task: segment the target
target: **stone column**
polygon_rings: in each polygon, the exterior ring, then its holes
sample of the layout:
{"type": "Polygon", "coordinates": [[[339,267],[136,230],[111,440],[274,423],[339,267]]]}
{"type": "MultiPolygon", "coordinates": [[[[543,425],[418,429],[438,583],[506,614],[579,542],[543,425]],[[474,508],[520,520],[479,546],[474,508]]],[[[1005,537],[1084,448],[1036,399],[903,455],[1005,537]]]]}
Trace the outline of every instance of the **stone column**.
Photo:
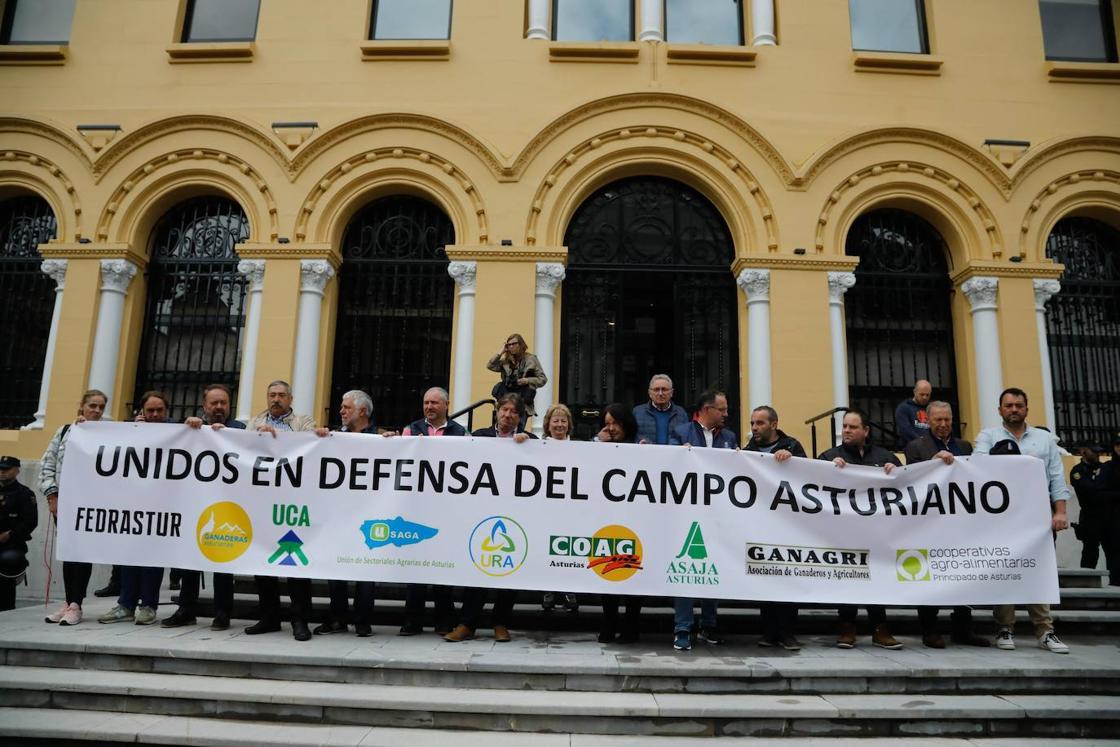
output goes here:
{"type": "Polygon", "coordinates": [[[38,408],[34,415],[34,421],[27,425],[23,426],[22,430],[41,430],[44,426],[52,371],[64,290],[65,279],[68,263],[67,259],[47,259],[42,262],[41,267],[42,272],[47,275],[56,283],[55,296],[42,374],[38,408]]]}
{"type": "MultiPolygon", "coordinates": [[[[448,272],[456,284],[458,295],[458,305],[455,316],[455,364],[452,381],[452,398],[451,411],[456,411],[471,404],[474,339],[475,295],[477,265],[475,261],[453,261],[449,263],[448,272]]],[[[466,416],[459,419],[460,424],[466,425],[466,416]]]]}
{"type": "MultiPolygon", "coordinates": [[[[832,358],[833,407],[847,407],[849,403],[848,378],[848,365],[846,343],[846,333],[844,321],[844,294],[856,284],[856,278],[854,272],[828,272],[829,298],[829,321],[832,358]]],[[[835,424],[834,429],[836,435],[833,445],[839,442],[843,413],[836,413],[833,418],[835,424]]]]}
{"type": "Polygon", "coordinates": [[[266,260],[257,259],[253,260],[240,260],[237,270],[249,280],[248,289],[249,293],[245,303],[246,320],[243,338],[241,366],[237,396],[237,409],[235,418],[246,423],[252,418],[252,400],[257,352],[259,337],[261,310],[261,297],[266,260]]]}
{"type": "Polygon", "coordinates": [[[548,379],[547,383],[537,390],[534,406],[537,415],[531,428],[539,437],[544,431],[543,419],[548,409],[553,403],[553,389],[557,376],[553,359],[554,338],[555,300],[556,290],[565,278],[565,268],[561,263],[540,262],[536,263],[536,281],[534,343],[535,352],[548,379]]]}
{"type": "Polygon", "coordinates": [[[663,0],[640,0],[640,13],[639,22],[640,26],[639,41],[652,41],[656,42],[664,40],[664,22],[662,14],[663,0]]]}
{"type": "Polygon", "coordinates": [[[1046,303],[1061,290],[1060,281],[1053,279],[1035,279],[1033,283],[1035,303],[1037,334],[1042,377],[1046,424],[1055,433],[1057,428],[1053,391],[1052,369],[1049,352],[1048,335],[1048,329],[1046,317],[1046,303]]]}
{"type": "Polygon", "coordinates": [[[527,39],[549,40],[551,36],[549,30],[549,0],[528,0],[528,26],[526,34],[527,39]]]}
{"type": "Polygon", "coordinates": [[[138,271],[137,266],[126,259],[102,259],[101,264],[101,282],[99,306],[89,377],[89,388],[97,388],[105,393],[111,406],[115,393],[115,385],[125,301],[128,287],[138,271]]]}
{"type": "Polygon", "coordinates": [[[774,0],[751,0],[751,18],[752,36],[749,43],[753,46],[776,46],[774,0]]]}
{"type": "Polygon", "coordinates": [[[1003,386],[1003,380],[997,314],[998,277],[973,277],[962,284],[961,289],[970,303],[972,318],[976,385],[981,429],[1000,425],[998,413],[998,398],[1003,386]]]}
{"type": "Polygon", "coordinates": [[[744,269],[738,276],[737,283],[746,296],[748,319],[748,371],[749,381],[748,406],[752,409],[759,406],[772,404],[769,299],[770,271],[765,269],[744,269]]]}
{"type": "Polygon", "coordinates": [[[292,383],[293,395],[293,410],[300,414],[307,414],[318,417],[313,411],[317,386],[320,323],[324,289],[335,273],[329,262],[323,259],[301,260],[301,276],[297,331],[292,383]]]}

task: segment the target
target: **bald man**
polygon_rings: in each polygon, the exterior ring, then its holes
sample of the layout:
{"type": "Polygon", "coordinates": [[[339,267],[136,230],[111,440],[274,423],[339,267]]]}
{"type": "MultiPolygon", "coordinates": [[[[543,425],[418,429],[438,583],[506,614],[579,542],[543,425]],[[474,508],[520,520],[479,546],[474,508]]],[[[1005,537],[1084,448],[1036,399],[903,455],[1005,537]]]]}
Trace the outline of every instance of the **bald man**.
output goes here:
{"type": "Polygon", "coordinates": [[[922,379],[915,383],[912,393],[912,398],[901,403],[897,407],[895,413],[895,428],[897,436],[897,447],[901,449],[911,442],[929,432],[929,424],[927,414],[925,410],[930,401],[933,387],[929,381],[922,379]]]}

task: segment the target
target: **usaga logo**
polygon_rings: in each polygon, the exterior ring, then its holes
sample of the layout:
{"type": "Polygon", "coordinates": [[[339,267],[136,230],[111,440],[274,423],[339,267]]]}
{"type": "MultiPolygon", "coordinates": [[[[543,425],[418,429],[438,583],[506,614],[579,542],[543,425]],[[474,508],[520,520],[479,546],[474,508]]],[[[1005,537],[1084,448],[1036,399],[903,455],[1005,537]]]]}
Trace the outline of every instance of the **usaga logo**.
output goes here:
{"type": "Polygon", "coordinates": [[[477,568],[488,575],[497,577],[510,575],[518,570],[524,562],[527,554],[527,536],[521,525],[511,518],[503,516],[490,516],[478,523],[470,535],[469,548],[472,560],[477,568]]]}
{"type": "Polygon", "coordinates": [[[930,569],[927,549],[897,549],[896,554],[896,572],[898,580],[907,582],[914,581],[930,581],[930,569]]]}
{"type": "Polygon", "coordinates": [[[379,519],[367,520],[362,524],[361,529],[366,544],[369,549],[375,549],[391,545],[398,547],[414,544],[433,538],[438,534],[438,529],[405,520],[399,516],[394,519],[379,519]]]}
{"type": "Polygon", "coordinates": [[[232,501],[223,501],[211,505],[204,509],[198,521],[196,537],[200,551],[209,560],[220,563],[229,562],[241,556],[248,548],[252,540],[252,526],[249,517],[242,507],[232,501]]]}

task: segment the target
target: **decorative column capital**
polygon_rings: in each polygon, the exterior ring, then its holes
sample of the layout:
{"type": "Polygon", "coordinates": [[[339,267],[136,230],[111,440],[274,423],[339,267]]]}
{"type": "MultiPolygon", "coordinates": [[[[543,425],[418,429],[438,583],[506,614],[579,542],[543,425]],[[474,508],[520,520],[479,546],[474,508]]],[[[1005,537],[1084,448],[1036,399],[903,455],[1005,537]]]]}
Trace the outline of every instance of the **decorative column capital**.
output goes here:
{"type": "Polygon", "coordinates": [[[252,292],[260,292],[263,288],[263,282],[266,260],[262,259],[249,259],[247,260],[241,260],[238,264],[238,272],[246,277],[249,282],[249,290],[252,292]]]}
{"type": "Polygon", "coordinates": [[[41,264],[41,271],[52,279],[56,284],[56,289],[61,292],[64,288],[65,280],[68,264],[68,260],[64,259],[46,259],[41,264]]]}
{"type": "Polygon", "coordinates": [[[300,291],[322,295],[327,284],[335,274],[334,269],[328,261],[319,259],[301,260],[300,291]]]}
{"type": "Polygon", "coordinates": [[[852,288],[856,283],[856,278],[854,272],[835,272],[831,271],[827,273],[829,289],[830,302],[835,303],[839,303],[848,290],[852,288]]]}
{"type": "Polygon", "coordinates": [[[744,269],[739,274],[736,281],[747,297],[748,304],[758,301],[769,302],[770,271],[766,269],[744,269]]]}
{"type": "Polygon", "coordinates": [[[1059,281],[1055,279],[1034,279],[1033,283],[1036,311],[1045,311],[1045,307],[1048,301],[1062,289],[1059,281]]]}
{"type": "Polygon", "coordinates": [[[565,278],[566,273],[564,265],[560,263],[542,262],[536,263],[536,293],[551,296],[555,295],[556,290],[565,278]]]}
{"type": "Polygon", "coordinates": [[[136,264],[124,259],[102,259],[100,263],[101,273],[101,291],[110,291],[124,294],[138,271],[136,264]]]}
{"type": "Polygon", "coordinates": [[[977,276],[971,278],[961,285],[961,289],[968,299],[973,313],[982,310],[995,310],[998,293],[998,277],[977,276]]]}
{"type": "Polygon", "coordinates": [[[473,293],[476,285],[477,262],[473,261],[453,261],[449,263],[448,272],[458,287],[460,292],[468,292],[473,293]]]}

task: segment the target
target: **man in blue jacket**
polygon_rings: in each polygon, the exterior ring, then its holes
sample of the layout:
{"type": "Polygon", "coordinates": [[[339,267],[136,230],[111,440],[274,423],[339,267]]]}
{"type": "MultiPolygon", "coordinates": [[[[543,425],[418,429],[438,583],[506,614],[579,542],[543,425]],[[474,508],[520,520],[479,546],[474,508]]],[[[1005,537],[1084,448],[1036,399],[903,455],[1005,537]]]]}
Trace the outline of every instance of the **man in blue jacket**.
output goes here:
{"type": "Polygon", "coordinates": [[[648,391],[650,399],[647,403],[640,404],[634,407],[633,413],[638,425],[638,439],[639,443],[668,444],[672,433],[677,428],[688,423],[689,419],[687,412],[672,401],[674,390],[671,378],[666,374],[656,374],[651,378],[648,391]]]}
{"type": "MultiPolygon", "coordinates": [[[[691,422],[678,426],[670,435],[670,444],[730,449],[738,449],[738,442],[735,432],[722,428],[728,412],[727,396],[722,391],[710,389],[700,395],[697,411],[691,422]]],[[[694,620],[693,616],[694,598],[676,598],[674,602],[674,650],[685,651],[692,649],[691,633],[694,620]]],[[[724,642],[717,632],[717,602],[713,599],[702,599],[700,626],[697,635],[697,639],[716,646],[724,642]]]]}

